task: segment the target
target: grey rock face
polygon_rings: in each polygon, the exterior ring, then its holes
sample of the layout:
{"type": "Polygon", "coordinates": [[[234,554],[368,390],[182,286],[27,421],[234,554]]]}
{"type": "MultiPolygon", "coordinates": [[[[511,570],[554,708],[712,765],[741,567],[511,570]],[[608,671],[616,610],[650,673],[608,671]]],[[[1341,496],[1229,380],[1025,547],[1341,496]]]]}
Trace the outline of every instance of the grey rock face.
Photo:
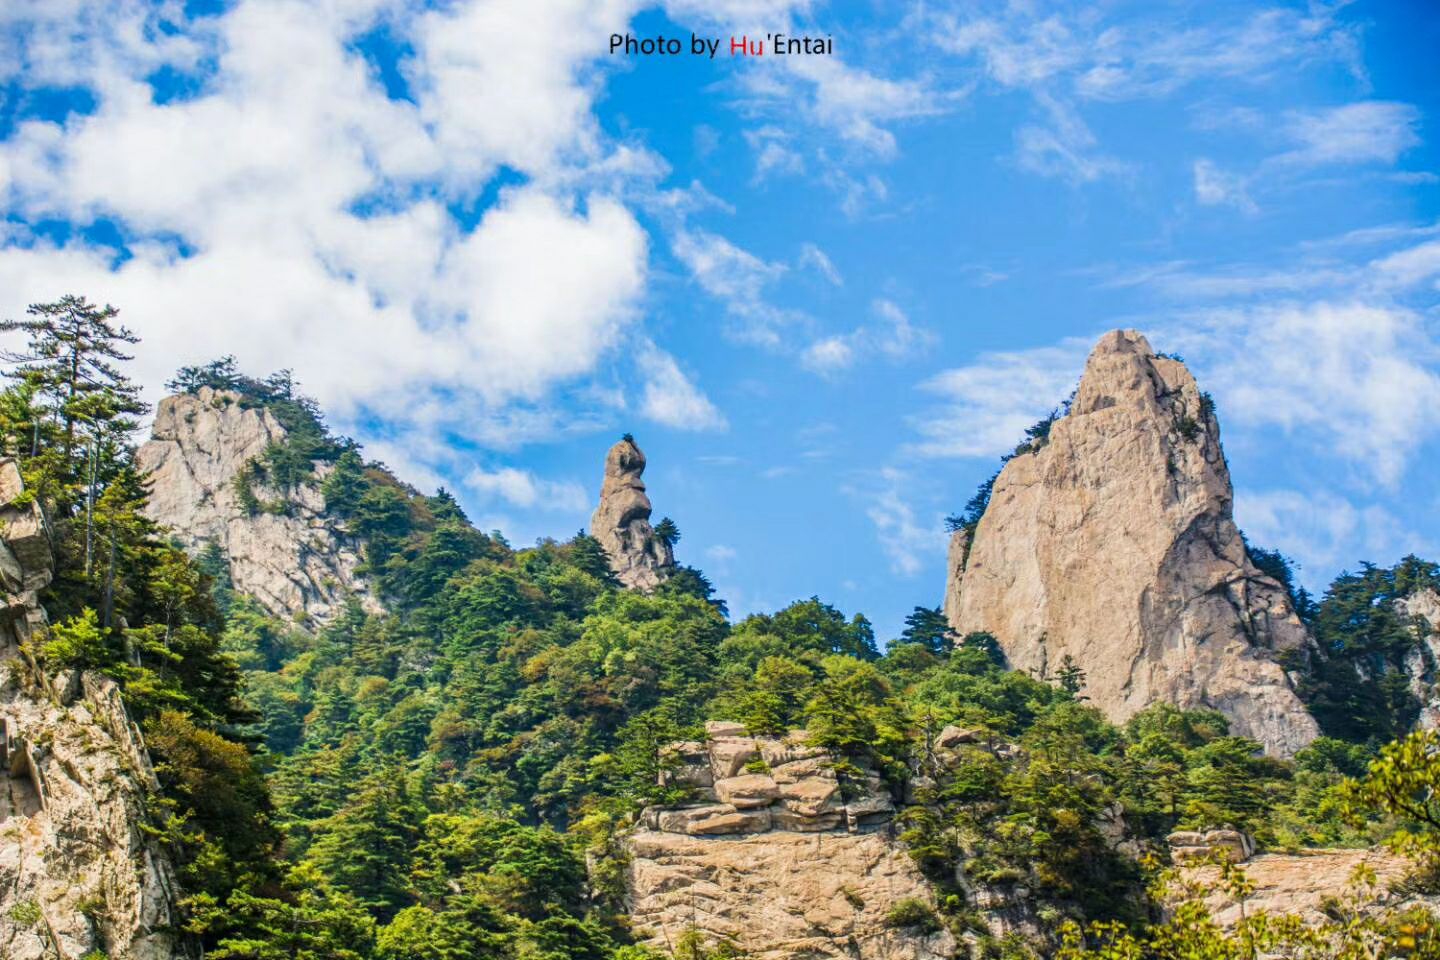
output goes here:
{"type": "Polygon", "coordinates": [[[1091,354],[1069,415],[1053,423],[1046,443],[1007,462],[966,551],[960,539],[953,543],[945,612],[958,634],[985,630],[996,637],[1013,667],[1052,676],[1067,655],[1086,673],[1085,695],[1117,722],[1158,701],[1218,709],[1230,719],[1233,732],[1258,738],[1272,754],[1290,755],[1318,735],[1318,728],[1296,694],[1281,660],[1304,663],[1312,644],[1281,585],[1251,564],[1232,518],[1232,488],[1213,411],[1183,363],[1156,355],[1144,337],[1131,330],[1106,334],[1091,354]]]}
{"type": "Polygon", "coordinates": [[[631,439],[622,439],[608,451],[599,504],[592,517],[590,531],[606,551],[616,577],[628,589],[651,591],[669,577],[674,567],[674,558],[669,544],[657,537],[649,521],[652,509],[642,477],[646,464],[645,455],[631,439]]]}
{"type": "Polygon", "coordinates": [[[319,484],[329,465],[318,464],[317,481],[287,492],[255,486],[255,494],[263,501],[284,502],[285,513],[249,512],[242,506],[234,488],[235,478],[272,443],[285,438],[285,428],[266,409],[243,406],[237,393],[202,388],[196,393],[166,397],[158,406],[151,439],[139,448],[138,463],[150,476],[152,492],[146,513],[194,552],[216,542],[228,558],[234,589],[255,598],[270,614],[320,625],[335,617],[350,596],[359,595],[370,610],[380,609],[356,570],[361,561],[358,545],[336,520],[326,515],[319,484]]]}
{"type": "Polygon", "coordinates": [[[1418,729],[1432,729],[1440,727],[1440,594],[1431,589],[1423,589],[1397,601],[1396,605],[1400,614],[1414,619],[1419,639],[1406,658],[1404,667],[1409,679],[1410,691],[1421,705],[1421,711],[1416,723],[1418,729]]]}
{"type": "Polygon", "coordinates": [[[158,788],[140,732],[128,717],[114,682],[97,675],[71,671],[48,677],[22,649],[46,623],[35,595],[51,578],[52,562],[43,519],[37,506],[10,503],[22,488],[15,462],[0,459],[0,495],[7,498],[0,510],[0,588],[5,592],[4,617],[0,619],[0,956],[12,960],[86,956],[96,952],[128,960],[174,960],[195,955],[178,933],[177,884],[167,851],[142,832],[146,795],[158,788]]]}

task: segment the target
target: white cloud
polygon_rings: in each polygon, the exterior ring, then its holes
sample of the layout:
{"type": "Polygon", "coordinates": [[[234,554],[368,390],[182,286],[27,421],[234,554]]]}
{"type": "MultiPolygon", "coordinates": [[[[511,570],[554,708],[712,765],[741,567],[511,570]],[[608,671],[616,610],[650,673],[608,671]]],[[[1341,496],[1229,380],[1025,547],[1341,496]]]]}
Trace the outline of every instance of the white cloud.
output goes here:
{"type": "Polygon", "coordinates": [[[436,131],[436,141],[461,182],[479,183],[499,164],[542,177],[554,173],[557,161],[568,154],[594,159],[601,151],[600,135],[590,109],[601,82],[595,55],[597,41],[626,25],[639,3],[632,0],[550,0],[544,3],[490,2],[459,3],[421,16],[414,31],[417,58],[414,76],[424,121],[436,131]]]}
{"type": "Polygon", "coordinates": [[[912,358],[936,341],[932,332],[913,325],[902,309],[891,300],[880,298],[872,302],[871,307],[876,322],[863,325],[848,334],[827,336],[814,342],[802,351],[800,359],[803,366],[812,371],[824,375],[831,375],[847,369],[865,354],[879,354],[893,361],[900,361],[912,358]]]}
{"type": "Polygon", "coordinates": [[[1164,333],[1163,339],[1202,364],[1203,382],[1218,395],[1229,423],[1247,426],[1279,426],[1289,431],[1302,431],[1315,444],[1356,464],[1383,484],[1394,485],[1418,447],[1440,434],[1440,374],[1434,372],[1440,349],[1427,335],[1422,318],[1405,308],[1348,302],[1269,305],[1243,309],[1196,312],[1179,328],[1164,333]]]}
{"type": "Polygon", "coordinates": [[[848,336],[832,336],[818,340],[807,347],[801,354],[801,364],[813,372],[825,374],[835,373],[848,368],[855,360],[855,351],[848,336]]]}
{"type": "Polygon", "coordinates": [[[723,430],[728,426],[723,415],[683,372],[674,358],[647,342],[640,349],[637,356],[637,364],[645,379],[641,408],[645,416],[664,425],[684,430],[723,430]]]}
{"type": "Polygon", "coordinates": [[[791,136],[779,126],[766,125],[757,129],[744,131],[743,136],[755,155],[755,170],[753,182],[760,183],[774,175],[801,175],[805,169],[804,157],[789,144],[791,136]]]}
{"type": "Polygon", "coordinates": [[[1440,241],[1431,240],[1381,257],[1370,265],[1378,282],[1387,286],[1412,287],[1440,276],[1440,241]]]}
{"type": "Polygon", "coordinates": [[[62,248],[13,226],[0,258],[6,312],[73,290],[122,306],[126,322],[146,338],[136,363],[152,391],[180,363],[233,353],[252,371],[288,364],[342,423],[360,408],[437,431],[452,426],[471,438],[500,443],[553,430],[558,418],[543,407],[552,392],[588,375],[636,322],[647,270],[648,238],[621,198],[636,185],[647,189],[664,166],[646,151],[606,142],[589,112],[599,87],[588,36],[626,23],[633,3],[558,0],[541,8],[477,0],[421,15],[387,6],[385,14],[414,43],[414,56],[403,65],[418,103],[390,99],[350,41],[375,22],[380,2],[306,4],[277,0],[246,0],[218,16],[195,19],[181,34],[159,29],[151,5],[71,5],[8,7],[2,15],[16,31],[0,49],[0,70],[33,73],[41,60],[70,63],[70,82],[93,84],[98,107],[63,124],[30,121],[0,145],[0,182],[11,210],[28,220],[108,218],[123,225],[133,257],[116,266],[115,251],[74,240],[62,248]],[[445,201],[472,195],[501,163],[530,177],[504,193],[468,233],[448,212],[445,201]],[[198,93],[157,104],[144,77],[161,62],[203,73],[198,93]]]}
{"type": "MultiPolygon", "coordinates": [[[[1075,106],[1086,101],[1125,101],[1163,97],[1191,85],[1225,79],[1256,83],[1307,62],[1339,63],[1360,77],[1355,30],[1338,22],[1334,7],[1312,5],[1307,9],[1268,6],[1245,16],[1189,17],[1182,27],[1164,7],[1121,20],[1104,8],[1023,3],[981,2],[963,4],[963,14],[941,5],[921,7],[911,19],[911,28],[928,36],[940,50],[977,67],[980,77],[1001,89],[1027,91],[1042,119],[1021,123],[1015,132],[1016,160],[1023,169],[1081,184],[1129,172],[1129,165],[1106,154],[1075,106]]],[[[1297,117],[1297,134],[1308,130],[1297,117]]]]}
{"type": "Polygon", "coordinates": [[[1106,176],[1125,174],[1130,169],[1128,165],[1099,152],[1097,139],[1075,110],[1061,101],[1046,94],[1040,93],[1035,96],[1048,118],[1048,123],[1022,125],[1015,133],[1016,159],[1021,168],[1040,175],[1064,178],[1076,183],[1091,182],[1106,176]]]}
{"type": "Polygon", "coordinates": [[[831,284],[835,286],[843,286],[843,278],[833,262],[824,251],[819,248],[816,244],[807,242],[802,245],[799,266],[803,268],[812,268],[831,284]]]}
{"type": "Polygon", "coordinates": [[[893,572],[902,576],[914,576],[922,570],[927,562],[942,555],[945,539],[940,518],[935,516],[932,522],[923,522],[917,518],[915,509],[907,499],[905,492],[909,479],[904,472],[891,467],[880,469],[881,489],[872,493],[852,492],[868,501],[865,513],[874,525],[882,549],[888,558],[893,572]]]}
{"type": "Polygon", "coordinates": [[[499,500],[518,508],[572,513],[584,512],[591,504],[583,485],[573,481],[555,481],[539,478],[529,471],[508,467],[503,467],[492,471],[476,468],[466,475],[463,481],[465,487],[484,500],[499,500]]]}
{"type": "Polygon", "coordinates": [[[872,311],[879,320],[879,325],[873,328],[872,337],[879,351],[893,359],[906,359],[934,343],[935,337],[930,331],[914,326],[905,312],[891,300],[880,298],[872,302],[872,311]]]}
{"type": "Polygon", "coordinates": [[[1244,178],[1222,170],[1211,160],[1202,158],[1195,161],[1193,167],[1194,189],[1197,202],[1203,205],[1229,205],[1248,213],[1255,213],[1258,208],[1247,192],[1244,178]]]}
{"type": "Polygon", "coordinates": [[[1024,430],[1063,401],[1075,385],[1092,343],[1089,338],[1068,338],[1058,344],[1027,350],[983,353],[971,364],[941,372],[921,385],[924,391],[942,398],[943,405],[916,418],[915,427],[923,439],[912,445],[912,451],[926,457],[994,457],[1011,451],[1022,438],[1024,430]]]}
{"type": "Polygon", "coordinates": [[[673,251],[703,290],[721,302],[736,324],[732,332],[740,339],[771,347],[780,346],[780,330],[798,317],[795,313],[776,308],[768,302],[766,288],[786,273],[787,267],[782,263],[765,261],[718,235],[703,231],[680,230],[673,240],[673,251]]]}
{"type": "Polygon", "coordinates": [[[1409,104],[1375,101],[1364,101],[1318,111],[1293,112],[1287,116],[1284,132],[1297,146],[1277,159],[1286,163],[1310,166],[1325,164],[1375,162],[1393,164],[1402,152],[1421,143],[1416,130],[1420,112],[1409,104]]]}
{"type": "Polygon", "coordinates": [[[1298,563],[1300,580],[1313,592],[1322,591],[1335,570],[1358,569],[1361,560],[1388,563],[1405,554],[1433,555],[1435,546],[1378,504],[1359,506],[1331,491],[1283,489],[1259,491],[1237,490],[1235,502],[1235,520],[1253,544],[1278,550],[1298,563]]]}
{"type": "Polygon", "coordinates": [[[718,544],[708,547],[705,551],[705,555],[713,560],[724,562],[734,560],[738,555],[736,550],[728,545],[718,544]]]}
{"type": "Polygon", "coordinates": [[[1088,99],[1118,101],[1164,96],[1188,84],[1222,78],[1260,81],[1298,61],[1337,62],[1359,72],[1353,29],[1338,23],[1333,9],[1312,5],[1308,10],[1276,6],[1257,9],[1247,17],[1188,18],[1183,27],[1161,6],[1154,16],[1137,15],[1119,23],[1096,8],[1081,6],[1068,10],[1049,5],[998,2],[967,4],[965,16],[943,11],[926,15],[925,22],[936,45],[949,53],[977,60],[990,80],[1010,88],[1046,88],[1088,99]]]}

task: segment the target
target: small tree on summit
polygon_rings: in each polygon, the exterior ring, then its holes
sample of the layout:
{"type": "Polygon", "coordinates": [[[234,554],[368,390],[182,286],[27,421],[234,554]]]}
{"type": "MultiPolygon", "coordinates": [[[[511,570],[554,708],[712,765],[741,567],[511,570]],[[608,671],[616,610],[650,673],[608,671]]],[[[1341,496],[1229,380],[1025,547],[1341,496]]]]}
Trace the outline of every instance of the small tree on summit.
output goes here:
{"type": "Polygon", "coordinates": [[[664,517],[654,527],[654,535],[673,549],[676,544],[682,538],[678,527],[670,517],[664,517]]]}

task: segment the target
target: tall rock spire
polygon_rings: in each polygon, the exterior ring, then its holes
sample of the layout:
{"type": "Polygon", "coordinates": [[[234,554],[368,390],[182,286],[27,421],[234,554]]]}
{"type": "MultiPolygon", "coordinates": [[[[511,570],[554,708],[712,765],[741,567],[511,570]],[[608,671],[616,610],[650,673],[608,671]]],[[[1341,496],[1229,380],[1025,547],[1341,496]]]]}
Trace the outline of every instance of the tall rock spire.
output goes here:
{"type": "Polygon", "coordinates": [[[674,565],[673,554],[669,543],[657,536],[649,521],[652,509],[642,478],[647,459],[629,434],[612,446],[607,455],[599,504],[592,517],[590,531],[606,551],[615,575],[626,588],[651,591],[671,575],[674,565]]]}
{"type": "Polygon", "coordinates": [[[1255,737],[1273,754],[1290,755],[1317,736],[1318,727],[1297,696],[1286,668],[1303,665],[1313,646],[1283,587],[1252,564],[1232,516],[1232,489],[1212,404],[1181,361],[1156,355],[1144,337],[1133,330],[1105,334],[1091,354],[1069,414],[1053,423],[1048,436],[1009,461],[995,481],[989,504],[973,531],[958,531],[953,546],[944,606],[952,626],[961,634],[980,631],[994,634],[1013,667],[1053,676],[1067,656],[1086,673],[1084,695],[1117,722],[1158,701],[1217,709],[1229,718],[1233,733],[1255,737]]]}

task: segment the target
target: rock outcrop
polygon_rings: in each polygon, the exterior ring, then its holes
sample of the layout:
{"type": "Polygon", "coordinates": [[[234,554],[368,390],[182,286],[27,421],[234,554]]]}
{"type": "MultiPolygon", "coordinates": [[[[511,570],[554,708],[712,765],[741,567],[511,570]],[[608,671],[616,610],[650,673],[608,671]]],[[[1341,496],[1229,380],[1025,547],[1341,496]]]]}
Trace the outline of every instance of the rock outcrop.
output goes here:
{"type": "Polygon", "coordinates": [[[0,957],[16,960],[102,956],[132,960],[169,960],[194,956],[178,929],[177,884],[167,851],[143,832],[147,796],[158,788],[139,730],[129,719],[112,680],[72,670],[52,678],[39,669],[27,647],[46,624],[36,593],[48,583],[53,572],[49,544],[39,507],[14,503],[21,489],[18,470],[12,460],[0,460],[0,588],[4,593],[4,616],[0,623],[0,957]]]}
{"type": "Polygon", "coordinates": [[[691,929],[710,942],[728,942],[756,960],[938,960],[954,956],[956,941],[947,930],[895,922],[896,906],[905,901],[931,904],[934,897],[906,850],[882,834],[772,832],[738,837],[712,838],[643,830],[631,837],[629,883],[635,929],[641,938],[656,948],[672,947],[691,929]]]}
{"type": "Polygon", "coordinates": [[[1316,737],[1318,728],[1296,694],[1284,664],[1303,664],[1312,643],[1281,585],[1252,564],[1232,517],[1232,488],[1211,403],[1181,361],[1156,355],[1144,337],[1133,331],[1115,331],[1104,336],[1091,354],[1068,414],[1052,424],[1047,437],[1010,459],[994,483],[990,503],[972,533],[958,532],[945,596],[949,622],[962,635],[983,630],[995,636],[1013,667],[1050,677],[1068,658],[1085,672],[1084,695],[1117,722],[1158,701],[1218,709],[1229,718],[1233,732],[1257,738],[1274,754],[1290,755],[1316,737]]]}
{"type": "Polygon", "coordinates": [[[1203,831],[1175,831],[1166,838],[1173,863],[1184,863],[1222,858],[1233,863],[1241,863],[1255,855],[1255,841],[1249,834],[1228,827],[1203,831]]]}
{"type": "Polygon", "coordinates": [[[749,736],[740,723],[710,722],[705,740],[672,744],[663,753],[662,785],[684,789],[687,802],[643,810],[638,831],[631,838],[629,887],[635,928],[656,947],[672,946],[690,929],[710,943],[731,943],[750,956],[767,960],[830,958],[924,960],[951,956],[957,943],[933,916],[933,893],[889,828],[897,809],[881,779],[863,770],[840,781],[831,755],[811,744],[807,732],[799,729],[781,737],[749,736]]]}
{"type": "Polygon", "coordinates": [[[642,812],[642,823],[648,830],[697,836],[760,833],[771,831],[808,832],[836,831],[869,832],[887,826],[896,813],[888,788],[878,776],[863,770],[842,784],[834,768],[834,758],[826,751],[810,745],[807,731],[795,730],[782,737],[751,737],[739,723],[710,722],[705,741],[686,741],[669,745],[663,753],[662,785],[681,788],[689,795],[686,803],[667,807],[651,807],[642,812]]]}
{"type": "Polygon", "coordinates": [[[322,624],[337,614],[349,597],[360,595],[371,609],[379,609],[356,570],[361,561],[358,545],[334,518],[327,516],[319,485],[330,465],[317,463],[316,480],[285,492],[255,485],[256,498],[284,507],[280,511],[246,509],[236,488],[236,480],[273,443],[283,442],[287,431],[265,407],[245,403],[239,393],[201,388],[196,392],[167,397],[158,406],[150,440],[139,448],[138,463],[151,479],[152,492],[145,512],[194,553],[210,543],[218,545],[228,560],[234,589],[255,598],[271,615],[322,624]]]}
{"type": "Polygon", "coordinates": [[[605,550],[617,579],[628,589],[651,591],[669,577],[674,567],[674,559],[670,544],[656,535],[649,521],[652,509],[642,478],[647,459],[629,435],[610,448],[606,458],[604,477],[598,506],[592,517],[590,531],[605,550]]]}
{"type": "Polygon", "coordinates": [[[1420,729],[1434,729],[1440,726],[1440,593],[1428,588],[1419,590],[1397,601],[1396,606],[1400,615],[1412,618],[1418,637],[1415,645],[1406,656],[1404,669],[1409,679],[1410,690],[1421,707],[1416,727],[1420,729]]]}
{"type": "Polygon", "coordinates": [[[1181,876],[1208,892],[1204,899],[1209,912],[1222,927],[1233,927],[1242,917],[1263,911],[1274,916],[1295,915],[1311,926],[1334,920],[1332,903],[1337,900],[1351,900],[1366,914],[1424,904],[1433,911],[1437,905],[1434,897],[1409,898],[1402,880],[1414,870],[1412,861],[1379,849],[1312,849],[1293,854],[1259,854],[1244,864],[1243,871],[1255,890],[1241,906],[1228,892],[1215,865],[1186,867],[1181,876]],[[1377,882],[1372,889],[1354,885],[1357,867],[1373,871],[1377,882]]]}

